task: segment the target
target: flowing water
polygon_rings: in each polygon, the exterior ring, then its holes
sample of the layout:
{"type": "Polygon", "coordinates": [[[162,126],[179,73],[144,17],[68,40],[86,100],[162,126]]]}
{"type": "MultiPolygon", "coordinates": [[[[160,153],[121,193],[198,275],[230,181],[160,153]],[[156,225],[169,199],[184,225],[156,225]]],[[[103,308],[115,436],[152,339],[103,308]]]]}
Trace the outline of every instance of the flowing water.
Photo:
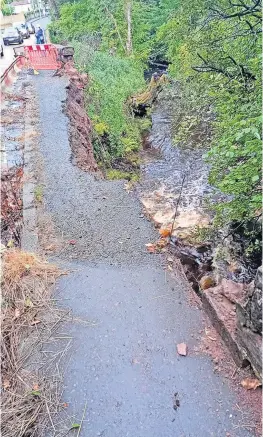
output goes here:
{"type": "Polygon", "coordinates": [[[152,118],[152,127],[151,132],[146,142],[146,146],[142,156],[143,163],[141,167],[143,179],[141,188],[142,192],[150,192],[157,189],[162,189],[170,200],[171,204],[174,204],[180,192],[183,178],[185,178],[180,204],[180,209],[190,211],[197,210],[202,214],[204,205],[204,199],[212,190],[208,183],[208,173],[209,169],[203,158],[204,149],[196,147],[181,147],[173,145],[172,130],[172,125],[174,117],[175,100],[179,101],[180,97],[174,89],[174,94],[168,96],[163,93],[159,98],[158,105],[153,109],[152,118]]]}

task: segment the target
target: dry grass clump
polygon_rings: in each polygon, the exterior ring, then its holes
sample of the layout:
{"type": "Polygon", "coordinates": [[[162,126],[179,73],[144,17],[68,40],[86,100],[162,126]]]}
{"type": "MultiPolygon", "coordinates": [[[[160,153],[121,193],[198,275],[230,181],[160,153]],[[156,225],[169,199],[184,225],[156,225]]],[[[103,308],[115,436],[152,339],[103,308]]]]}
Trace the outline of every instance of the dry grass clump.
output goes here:
{"type": "Polygon", "coordinates": [[[57,317],[50,317],[50,325],[44,315],[52,311],[50,296],[51,286],[61,273],[57,267],[34,255],[17,249],[5,250],[2,256],[2,273],[1,282],[2,286],[1,313],[1,351],[2,361],[1,365],[2,377],[2,404],[1,409],[2,415],[1,432],[3,437],[26,437],[39,436],[38,423],[44,408],[47,407],[47,396],[44,385],[44,380],[40,381],[38,373],[28,362],[35,352],[42,340],[46,341],[51,334],[53,325],[57,323],[57,317]],[[48,330],[48,335],[44,334],[48,330]]]}

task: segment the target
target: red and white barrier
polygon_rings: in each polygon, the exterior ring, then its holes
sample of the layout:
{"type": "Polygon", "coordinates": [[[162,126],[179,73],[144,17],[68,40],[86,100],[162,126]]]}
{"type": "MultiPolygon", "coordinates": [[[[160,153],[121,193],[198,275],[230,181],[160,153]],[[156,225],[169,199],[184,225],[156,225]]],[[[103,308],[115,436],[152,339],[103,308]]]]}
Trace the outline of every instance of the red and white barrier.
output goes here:
{"type": "Polygon", "coordinates": [[[18,56],[5,71],[1,77],[0,82],[0,100],[4,99],[5,94],[9,92],[13,83],[14,83],[16,77],[19,72],[20,72],[27,62],[26,58],[23,56],[18,56]]]}

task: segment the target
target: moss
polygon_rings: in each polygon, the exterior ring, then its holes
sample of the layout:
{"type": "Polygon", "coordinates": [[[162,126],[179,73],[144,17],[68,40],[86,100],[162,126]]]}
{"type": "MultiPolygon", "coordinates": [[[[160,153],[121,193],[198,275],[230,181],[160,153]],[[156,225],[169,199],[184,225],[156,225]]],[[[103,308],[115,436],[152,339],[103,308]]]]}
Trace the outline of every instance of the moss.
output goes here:
{"type": "Polygon", "coordinates": [[[109,169],[111,170],[106,170],[106,175],[107,179],[114,180],[126,179],[126,180],[135,182],[139,180],[139,175],[135,173],[127,172],[122,171],[114,169],[109,169]]]}

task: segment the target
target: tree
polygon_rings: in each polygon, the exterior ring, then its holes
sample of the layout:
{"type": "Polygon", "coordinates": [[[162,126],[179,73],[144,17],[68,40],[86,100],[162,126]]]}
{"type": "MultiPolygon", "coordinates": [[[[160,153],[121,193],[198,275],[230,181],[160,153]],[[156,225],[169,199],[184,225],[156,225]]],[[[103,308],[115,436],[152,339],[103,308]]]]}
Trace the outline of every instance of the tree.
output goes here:
{"type": "Polygon", "coordinates": [[[132,53],[132,1],[128,1],[126,5],[127,23],[127,41],[126,45],[127,51],[127,55],[131,55],[132,53]]]}
{"type": "Polygon", "coordinates": [[[261,170],[261,61],[261,2],[257,0],[215,0],[194,0],[190,3],[179,3],[177,9],[172,12],[168,21],[159,27],[157,38],[165,43],[168,58],[171,63],[170,72],[180,80],[183,88],[189,90],[188,106],[200,112],[202,108],[208,105],[212,108],[216,116],[213,141],[206,157],[211,167],[209,182],[225,195],[225,201],[220,200],[215,206],[216,220],[220,225],[224,222],[257,220],[261,212],[261,196],[260,192],[261,170]]]}

